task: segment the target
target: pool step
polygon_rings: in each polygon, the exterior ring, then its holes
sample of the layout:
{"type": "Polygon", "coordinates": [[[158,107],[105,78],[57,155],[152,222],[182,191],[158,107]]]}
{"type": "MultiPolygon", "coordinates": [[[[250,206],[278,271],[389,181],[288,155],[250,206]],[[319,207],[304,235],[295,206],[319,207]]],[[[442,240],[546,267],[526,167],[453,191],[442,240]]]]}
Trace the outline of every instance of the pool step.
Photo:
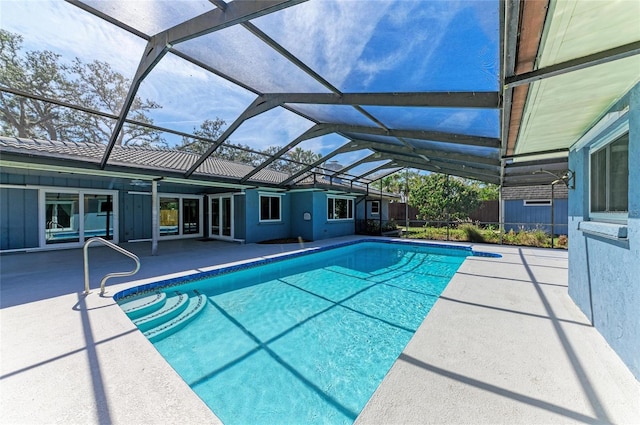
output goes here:
{"type": "Polygon", "coordinates": [[[172,294],[167,295],[164,305],[160,308],[152,312],[133,321],[134,324],[143,332],[167,322],[181,314],[188,307],[189,301],[189,295],[185,293],[175,292],[172,294]]]}
{"type": "Polygon", "coordinates": [[[192,320],[196,318],[203,310],[207,303],[207,297],[195,290],[193,291],[189,291],[189,297],[186,308],[181,313],[167,321],[143,332],[144,335],[152,342],[156,342],[168,336],[177,331],[186,325],[192,320]]]}
{"type": "Polygon", "coordinates": [[[134,320],[151,313],[163,307],[166,301],[166,293],[159,291],[157,291],[150,294],[148,293],[130,298],[128,297],[118,301],[118,303],[127,316],[131,319],[134,320]]]}

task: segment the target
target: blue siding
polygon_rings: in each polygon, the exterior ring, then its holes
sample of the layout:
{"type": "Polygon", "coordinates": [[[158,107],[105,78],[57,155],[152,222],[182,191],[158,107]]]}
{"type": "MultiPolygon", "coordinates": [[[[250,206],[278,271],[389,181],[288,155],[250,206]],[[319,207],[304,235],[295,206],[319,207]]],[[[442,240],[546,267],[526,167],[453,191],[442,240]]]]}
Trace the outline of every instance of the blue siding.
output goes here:
{"type": "Polygon", "coordinates": [[[36,190],[14,189],[8,189],[4,188],[0,190],[0,249],[4,250],[13,249],[33,248],[38,246],[39,242],[38,233],[38,193],[36,190]]]}
{"type": "Polygon", "coordinates": [[[148,195],[134,195],[126,193],[121,193],[120,200],[120,210],[122,213],[120,219],[120,228],[121,232],[120,237],[123,241],[143,239],[150,239],[152,236],[152,225],[151,221],[152,215],[152,197],[148,195]]]}
{"type": "MultiPolygon", "coordinates": [[[[546,205],[540,206],[525,206],[523,200],[504,200],[504,211],[505,231],[513,230],[517,232],[522,228],[526,230],[530,230],[541,229],[548,233],[551,233],[551,206],[546,205]]],[[[567,234],[568,212],[568,199],[554,199],[554,232],[556,235],[567,234]]]]}
{"type": "Polygon", "coordinates": [[[577,177],[575,190],[569,190],[569,294],[576,303],[627,365],[636,378],[640,379],[640,296],[640,206],[640,157],[640,85],[636,85],[631,94],[629,118],[629,214],[627,226],[628,240],[615,240],[589,234],[579,230],[579,223],[588,219],[588,188],[588,146],[569,154],[569,168],[574,171],[577,177]]]}
{"type": "Polygon", "coordinates": [[[246,196],[233,196],[234,208],[234,237],[237,239],[246,239],[246,196]]]}

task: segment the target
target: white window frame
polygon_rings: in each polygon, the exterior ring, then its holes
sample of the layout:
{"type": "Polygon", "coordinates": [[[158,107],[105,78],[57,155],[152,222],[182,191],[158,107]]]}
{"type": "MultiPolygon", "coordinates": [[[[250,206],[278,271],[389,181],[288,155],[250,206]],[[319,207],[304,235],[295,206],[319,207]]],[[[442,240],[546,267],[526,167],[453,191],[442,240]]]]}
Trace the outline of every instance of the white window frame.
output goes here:
{"type": "MultiPolygon", "coordinates": [[[[629,134],[629,123],[627,119],[625,122],[619,124],[612,130],[601,140],[589,148],[588,157],[588,167],[589,171],[587,180],[588,186],[588,195],[589,219],[593,221],[598,221],[616,223],[626,224],[628,217],[628,203],[626,212],[600,212],[592,211],[591,187],[592,167],[592,155],[597,152],[608,147],[608,146],[617,141],[626,134],[629,134]]],[[[609,158],[607,155],[607,166],[610,167],[609,158]]]]}
{"type": "Polygon", "coordinates": [[[380,215],[380,201],[372,201],[371,204],[371,214],[376,216],[380,215]],[[375,209],[374,207],[375,205],[375,209]]]}
{"type": "Polygon", "coordinates": [[[158,199],[156,207],[159,215],[160,211],[160,204],[161,198],[178,198],[178,234],[174,235],[158,235],[160,240],[166,240],[186,238],[194,238],[203,237],[203,211],[204,197],[200,195],[180,194],[174,193],[158,193],[158,199]],[[194,199],[199,200],[198,212],[199,218],[199,232],[195,233],[183,234],[183,226],[184,222],[183,211],[183,199],[194,199]]]}
{"type": "MultiPolygon", "coordinates": [[[[286,194],[274,192],[259,192],[258,207],[258,219],[259,223],[279,223],[283,221],[282,216],[282,204],[283,202],[282,197],[286,194]],[[262,219],[262,198],[278,198],[278,219],[271,219],[273,218],[266,219],[262,219]]],[[[271,202],[270,205],[270,214],[271,212],[271,202]]]]}
{"type": "Polygon", "coordinates": [[[344,196],[331,195],[327,195],[326,212],[327,210],[327,220],[332,222],[339,221],[354,221],[354,210],[355,204],[354,197],[344,196]],[[336,214],[335,200],[343,200],[343,199],[347,201],[347,206],[348,216],[345,218],[334,218],[336,214]],[[329,204],[330,200],[334,200],[333,209],[333,217],[330,216],[329,211],[329,204]],[[348,206],[351,205],[351,208],[348,206]]]}
{"type": "Polygon", "coordinates": [[[84,218],[85,213],[84,208],[84,199],[85,195],[104,195],[111,196],[112,202],[112,220],[111,225],[113,233],[111,242],[119,244],[119,220],[118,191],[114,190],[75,188],[48,186],[37,186],[25,188],[33,188],[38,190],[38,225],[39,247],[45,249],[60,249],[72,247],[82,247],[88,238],[84,236],[85,227],[84,218]],[[78,195],[78,215],[79,221],[78,225],[79,241],[59,244],[53,243],[47,244],[46,237],[46,193],[65,193],[78,195]]]}

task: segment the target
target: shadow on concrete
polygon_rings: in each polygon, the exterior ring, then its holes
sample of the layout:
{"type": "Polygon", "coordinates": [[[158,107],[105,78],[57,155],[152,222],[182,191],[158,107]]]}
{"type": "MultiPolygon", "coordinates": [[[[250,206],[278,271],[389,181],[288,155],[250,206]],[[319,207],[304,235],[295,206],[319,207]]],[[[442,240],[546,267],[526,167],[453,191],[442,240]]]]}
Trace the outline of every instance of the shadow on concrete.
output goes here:
{"type": "Polygon", "coordinates": [[[598,419],[603,422],[607,423],[611,422],[606,411],[598,397],[585,371],[561,325],[561,321],[556,316],[550,304],[538,282],[521,249],[519,249],[520,258],[538,294],[551,321],[555,331],[572,365],[584,391],[598,419]]]}
{"type": "MultiPolygon", "coordinates": [[[[485,308],[508,313],[522,315],[537,318],[548,320],[554,320],[550,317],[542,315],[532,313],[528,313],[521,311],[508,309],[476,303],[465,301],[455,299],[443,296],[440,296],[439,299],[482,308],[485,308]]],[[[555,319],[555,320],[573,325],[577,325],[582,326],[591,327],[591,325],[587,323],[584,323],[571,320],[561,319],[555,319]]]]}
{"type": "Polygon", "coordinates": [[[431,365],[404,353],[399,356],[398,360],[403,361],[428,371],[465,384],[471,386],[508,398],[559,414],[566,417],[583,423],[594,424],[607,423],[607,421],[597,418],[593,418],[558,405],[541,400],[478,380],[447,370],[431,365]]]}

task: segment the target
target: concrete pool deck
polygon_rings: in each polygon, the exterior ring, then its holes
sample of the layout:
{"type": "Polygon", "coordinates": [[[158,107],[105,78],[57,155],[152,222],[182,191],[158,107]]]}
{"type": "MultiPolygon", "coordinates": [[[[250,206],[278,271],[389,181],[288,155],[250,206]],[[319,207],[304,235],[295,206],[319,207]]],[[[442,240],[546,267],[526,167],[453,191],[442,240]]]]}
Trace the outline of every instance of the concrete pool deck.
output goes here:
{"type": "MultiPolygon", "coordinates": [[[[566,251],[474,244],[475,250],[500,253],[502,258],[468,257],[356,421],[357,424],[496,423],[640,423],[640,384],[567,295],[567,255],[566,251]]],[[[158,256],[150,256],[150,243],[121,244],[141,257],[142,268],[135,277],[109,280],[104,298],[95,289],[104,273],[129,269],[133,262],[106,248],[90,249],[92,292],[85,297],[81,249],[0,255],[0,423],[128,424],[219,423],[218,419],[174,372],[112,300],[114,293],[164,275],[185,274],[217,265],[301,249],[298,245],[243,245],[211,241],[160,241],[158,256]]],[[[341,238],[305,244],[306,248],[322,246],[355,238],[341,238]]]]}

